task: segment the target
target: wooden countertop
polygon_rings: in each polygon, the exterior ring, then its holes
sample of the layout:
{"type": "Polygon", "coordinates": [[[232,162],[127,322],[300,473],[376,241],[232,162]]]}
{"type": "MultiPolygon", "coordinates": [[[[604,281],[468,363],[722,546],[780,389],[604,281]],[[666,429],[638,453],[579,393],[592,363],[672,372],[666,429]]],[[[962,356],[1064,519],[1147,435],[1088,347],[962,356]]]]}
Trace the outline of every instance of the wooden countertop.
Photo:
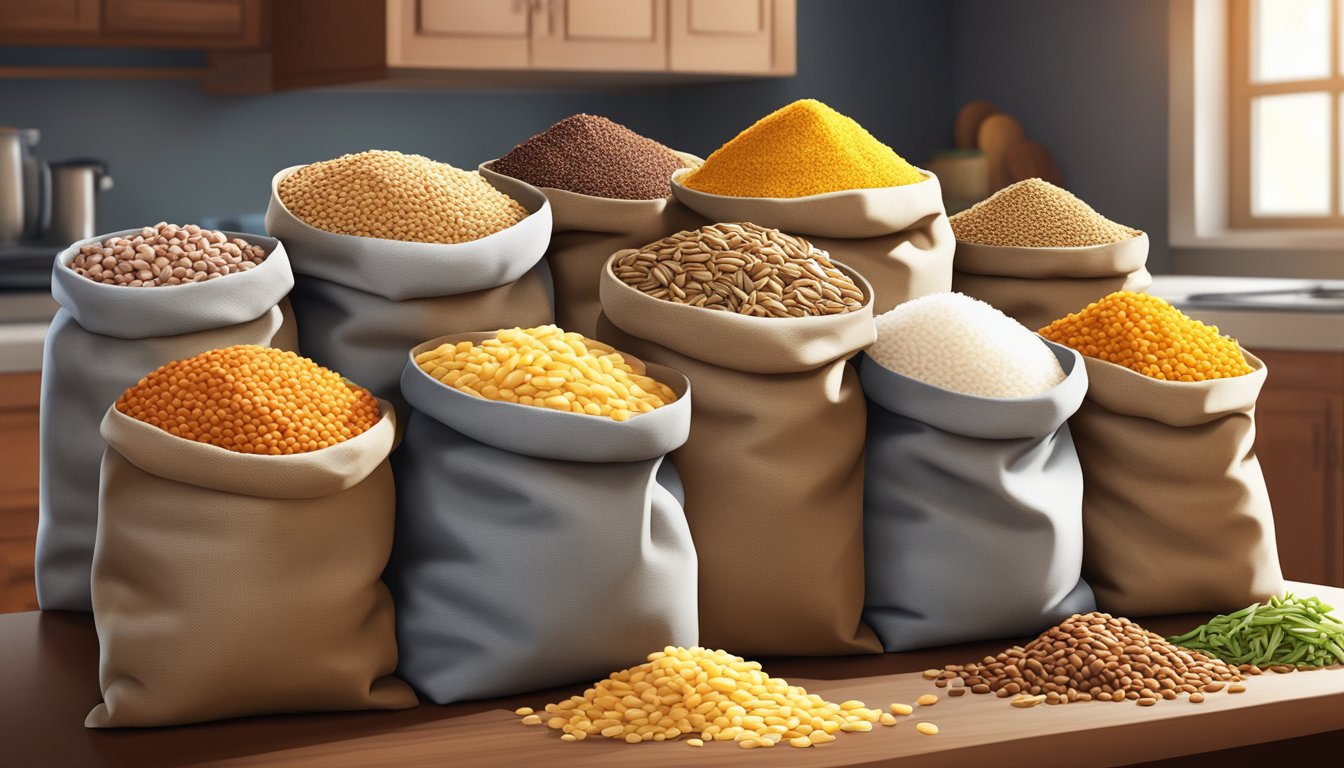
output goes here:
{"type": "MultiPolygon", "coordinates": [[[[1147,708],[1098,702],[1018,710],[991,696],[969,695],[950,699],[918,674],[922,669],[981,658],[1010,644],[1002,641],[883,656],[772,660],[765,669],[833,700],[859,699],[877,708],[935,691],[942,700],[891,727],[876,726],[872,733],[842,734],[837,742],[813,749],[776,748],[745,751],[730,743],[710,743],[698,750],[680,742],[631,745],[599,739],[564,744],[545,726],[523,727],[511,710],[522,705],[537,707],[581,691],[583,687],[444,707],[423,706],[407,711],[264,717],[174,728],[110,731],[85,730],[83,717],[99,701],[96,637],[91,618],[77,613],[27,613],[0,615],[0,753],[6,766],[324,766],[429,766],[451,768],[482,765],[577,766],[627,766],[642,761],[661,766],[806,766],[1125,765],[1235,748],[1235,753],[1209,757],[1208,765],[1242,765],[1236,758],[1275,759],[1278,765],[1292,764],[1294,749],[1337,749],[1344,739],[1344,668],[1249,678],[1247,693],[1210,695],[1202,705],[1172,700],[1147,708]],[[915,733],[913,724],[921,719],[939,724],[942,733],[931,737],[915,733]]],[[[1164,634],[1187,630],[1207,616],[1148,619],[1142,624],[1164,634]]],[[[1344,609],[1344,590],[1295,583],[1289,587],[1344,609]]],[[[1199,758],[1185,758],[1180,765],[1205,765],[1199,758]]]]}

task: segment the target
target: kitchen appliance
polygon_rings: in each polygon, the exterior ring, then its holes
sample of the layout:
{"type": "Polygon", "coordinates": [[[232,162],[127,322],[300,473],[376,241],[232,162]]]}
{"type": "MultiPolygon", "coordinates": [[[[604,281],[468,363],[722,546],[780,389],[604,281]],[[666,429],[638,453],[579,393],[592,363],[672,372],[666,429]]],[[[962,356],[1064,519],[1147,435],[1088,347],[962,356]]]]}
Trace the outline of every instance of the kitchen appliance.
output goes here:
{"type": "Polygon", "coordinates": [[[48,228],[50,207],[50,178],[48,165],[32,152],[40,139],[40,131],[0,125],[0,245],[7,245],[26,239],[36,239],[48,228]]]}
{"type": "Polygon", "coordinates": [[[96,220],[98,193],[109,189],[114,185],[104,162],[92,159],[74,159],[51,164],[51,209],[50,226],[45,239],[59,243],[69,243],[97,235],[96,220]]]}

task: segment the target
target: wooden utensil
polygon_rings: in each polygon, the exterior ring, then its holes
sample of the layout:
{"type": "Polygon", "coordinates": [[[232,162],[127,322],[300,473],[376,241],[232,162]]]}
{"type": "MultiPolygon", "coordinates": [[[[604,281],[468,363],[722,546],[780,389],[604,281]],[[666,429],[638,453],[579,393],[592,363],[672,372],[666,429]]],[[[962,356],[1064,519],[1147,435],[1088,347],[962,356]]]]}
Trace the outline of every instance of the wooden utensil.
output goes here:
{"type": "Polygon", "coordinates": [[[1004,161],[1008,176],[1008,184],[1035,177],[1059,186],[1064,186],[1062,174],[1057,164],[1048,149],[1038,141],[1024,140],[1011,145],[1004,156],[1004,161]]]}
{"type": "Polygon", "coordinates": [[[1025,140],[1025,132],[1019,121],[1004,112],[988,116],[979,126],[977,138],[977,147],[985,152],[989,166],[989,180],[991,193],[1000,189],[1010,183],[1005,161],[1006,154],[1013,145],[1025,140]]]}
{"type": "Polygon", "coordinates": [[[977,149],[977,138],[980,125],[988,117],[999,112],[998,108],[992,103],[984,100],[970,101],[962,107],[957,113],[954,124],[954,147],[958,149],[977,149]]]}

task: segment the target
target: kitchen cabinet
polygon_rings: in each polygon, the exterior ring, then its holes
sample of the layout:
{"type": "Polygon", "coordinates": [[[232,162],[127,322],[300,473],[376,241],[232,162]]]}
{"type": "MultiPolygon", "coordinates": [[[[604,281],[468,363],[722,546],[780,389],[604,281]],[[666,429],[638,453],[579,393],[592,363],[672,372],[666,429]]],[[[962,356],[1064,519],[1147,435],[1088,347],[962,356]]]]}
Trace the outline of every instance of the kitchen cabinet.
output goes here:
{"type": "Polygon", "coordinates": [[[95,34],[100,30],[100,0],[5,0],[0,6],[0,36],[29,33],[62,34],[82,37],[95,34]]]}
{"type": "Polygon", "coordinates": [[[34,554],[38,514],[38,409],[41,374],[35,373],[0,374],[0,467],[4,467],[0,474],[0,613],[37,609],[34,581],[34,554]]]}
{"type": "Polygon", "coordinates": [[[783,3],[770,0],[670,0],[670,70],[678,72],[727,72],[749,74],[766,74],[775,70],[793,70],[794,49],[790,42],[795,36],[794,3],[783,3]]]}
{"type": "Polygon", "coordinates": [[[706,77],[785,76],[795,74],[795,0],[383,0],[288,0],[271,4],[269,70],[253,87],[219,78],[211,87],[230,90],[299,88],[353,83],[483,87],[631,83],[685,82],[706,77]]]}
{"type": "Polygon", "coordinates": [[[620,70],[633,72],[666,70],[668,66],[667,0],[549,0],[537,5],[538,10],[533,19],[531,66],[541,69],[564,70],[620,70]]]}
{"type": "Polygon", "coordinates": [[[1344,587],[1344,353],[1280,351],[1255,352],[1267,363],[1270,373],[1257,404],[1257,452],[1272,500],[1280,559],[1286,578],[1344,587]]]}
{"type": "Polygon", "coordinates": [[[0,4],[0,44],[18,45],[95,46],[160,48],[230,49],[258,47],[261,43],[265,8],[262,0],[3,0],[0,4]]]}

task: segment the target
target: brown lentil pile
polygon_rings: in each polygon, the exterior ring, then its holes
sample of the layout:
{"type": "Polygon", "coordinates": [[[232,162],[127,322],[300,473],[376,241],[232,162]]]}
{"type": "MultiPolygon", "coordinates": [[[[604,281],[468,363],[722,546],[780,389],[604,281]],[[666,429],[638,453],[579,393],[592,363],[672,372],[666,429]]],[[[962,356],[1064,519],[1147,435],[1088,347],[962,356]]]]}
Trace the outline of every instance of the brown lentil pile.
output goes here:
{"type": "Polygon", "coordinates": [[[379,421],[379,402],[366,390],[347,382],[338,374],[292,352],[251,345],[238,345],[209,351],[161,366],[124,392],[114,405],[120,412],[180,437],[245,454],[287,455],[320,450],[360,435],[379,421]]]}
{"type": "Polygon", "coordinates": [[[670,178],[674,171],[687,165],[671,149],[606,118],[589,114],[577,114],[558,122],[545,131],[527,140],[493,163],[492,170],[537,186],[558,189],[603,198],[638,200],[665,198],[671,194],[670,178]]]}
{"type": "Polygon", "coordinates": [[[683,231],[643,247],[618,252],[613,267],[615,275],[625,283],[655,298],[702,308],[759,317],[799,317],[838,314],[859,310],[865,299],[858,286],[832,263],[827,253],[806,240],[750,223],[719,223],[688,231],[683,231]]]}
{"type": "Polygon", "coordinates": [[[764,672],[761,664],[716,649],[669,647],[649,655],[647,663],[616,672],[579,695],[545,706],[545,717],[526,706],[515,711],[525,725],[544,725],[562,732],[561,741],[572,742],[598,736],[632,743],[672,740],[696,734],[686,742],[691,747],[702,747],[705,741],[734,741],[743,749],[770,748],[783,741],[792,747],[805,748],[835,741],[837,732],[870,732],[875,724],[896,725],[895,714],[868,708],[857,699],[836,704],[764,672]]]}
{"type": "Polygon", "coordinates": [[[130,237],[112,237],[99,244],[83,245],[68,267],[76,273],[96,282],[131,287],[152,287],[204,281],[251,269],[264,261],[267,255],[263,247],[238,238],[230,240],[223,232],[202,229],[196,225],[180,226],[161,222],[130,237]]]}
{"type": "Polygon", "coordinates": [[[312,227],[333,233],[401,241],[453,244],[474,241],[513,226],[529,215],[522,205],[484,180],[478,173],[466,171],[417,155],[376,149],[304,166],[279,182],[278,195],[289,212],[312,227]]]}
{"type": "Polygon", "coordinates": [[[1141,231],[1110,221],[1071,193],[1039,178],[1031,178],[1012,184],[966,210],[949,218],[957,240],[976,244],[1023,247],[1077,247],[1101,245],[1126,240],[1141,235],[1141,231]]]}
{"type": "Polygon", "coordinates": [[[976,694],[994,693],[999,698],[1015,697],[1011,703],[1018,707],[1085,701],[1132,701],[1141,706],[1150,706],[1162,699],[1173,700],[1184,694],[1194,703],[1202,702],[1205,695],[1225,690],[1234,693],[1244,691],[1243,677],[1235,667],[1201,653],[1184,649],[1124,618],[1100,612],[1074,615],[1024,646],[1014,646],[979,663],[946,666],[943,670],[927,670],[925,676],[944,686],[958,678],[976,694]]]}

